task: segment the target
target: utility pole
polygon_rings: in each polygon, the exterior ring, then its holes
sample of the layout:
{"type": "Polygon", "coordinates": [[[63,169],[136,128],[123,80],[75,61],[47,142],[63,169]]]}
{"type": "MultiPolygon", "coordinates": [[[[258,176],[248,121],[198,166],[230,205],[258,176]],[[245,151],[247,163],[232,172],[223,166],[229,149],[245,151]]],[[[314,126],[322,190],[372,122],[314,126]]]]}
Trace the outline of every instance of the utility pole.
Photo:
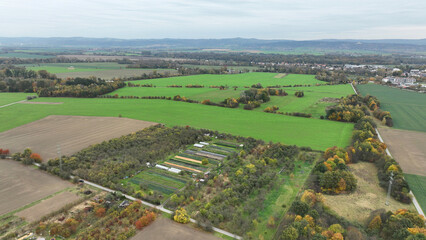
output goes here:
{"type": "Polygon", "coordinates": [[[59,156],[60,165],[60,169],[62,172],[62,164],[61,151],[60,144],[58,144],[57,147],[57,152],[59,156]]]}
{"type": "Polygon", "coordinates": [[[393,170],[390,174],[389,184],[388,189],[386,201],[385,205],[388,206],[389,206],[390,192],[391,194],[391,187],[394,179],[393,178],[393,170]]]}

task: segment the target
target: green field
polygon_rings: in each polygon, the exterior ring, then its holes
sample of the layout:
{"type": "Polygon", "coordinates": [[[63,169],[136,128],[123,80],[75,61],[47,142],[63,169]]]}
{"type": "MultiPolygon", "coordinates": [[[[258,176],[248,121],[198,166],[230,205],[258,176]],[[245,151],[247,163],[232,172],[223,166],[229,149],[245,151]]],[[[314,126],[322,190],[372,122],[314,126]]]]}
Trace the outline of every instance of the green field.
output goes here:
{"type": "Polygon", "coordinates": [[[50,115],[115,116],[121,115],[125,117],[162,123],[171,126],[176,125],[183,126],[189,125],[198,128],[205,128],[242,136],[249,136],[267,141],[280,142],[287,144],[302,146],[309,146],[314,149],[323,150],[332,146],[344,147],[348,145],[354,124],[315,119],[311,119],[259,112],[210,106],[181,102],[162,100],[125,99],[105,99],[101,98],[89,99],[67,98],[40,98],[35,101],[46,102],[63,102],[63,104],[55,105],[49,105],[39,104],[35,105],[25,104],[17,104],[0,109],[0,132],[38,120],[50,115]]]}
{"type": "Polygon", "coordinates": [[[358,85],[357,87],[363,96],[369,94],[375,96],[380,100],[382,109],[390,112],[393,119],[394,127],[396,128],[408,130],[421,131],[426,132],[426,94],[408,91],[375,84],[368,84],[364,85],[358,85]]]}
{"type": "Polygon", "coordinates": [[[268,86],[283,85],[308,84],[325,84],[325,82],[315,79],[315,75],[291,74],[283,78],[274,78],[278,73],[266,73],[252,72],[254,73],[234,74],[212,75],[208,74],[177,77],[148,80],[143,80],[135,81],[132,83],[147,84],[152,84],[158,87],[163,87],[175,84],[178,85],[182,85],[197,84],[207,86],[218,86],[222,85],[231,87],[234,86],[242,87],[246,86],[250,86],[254,84],[261,83],[264,87],[268,86]]]}
{"type": "Polygon", "coordinates": [[[415,175],[409,174],[404,174],[404,176],[408,183],[412,191],[420,205],[423,211],[426,212],[426,176],[415,175]]]}
{"type": "Polygon", "coordinates": [[[0,106],[2,106],[11,103],[23,100],[25,100],[27,96],[33,96],[37,94],[33,93],[0,93],[0,106]]]}

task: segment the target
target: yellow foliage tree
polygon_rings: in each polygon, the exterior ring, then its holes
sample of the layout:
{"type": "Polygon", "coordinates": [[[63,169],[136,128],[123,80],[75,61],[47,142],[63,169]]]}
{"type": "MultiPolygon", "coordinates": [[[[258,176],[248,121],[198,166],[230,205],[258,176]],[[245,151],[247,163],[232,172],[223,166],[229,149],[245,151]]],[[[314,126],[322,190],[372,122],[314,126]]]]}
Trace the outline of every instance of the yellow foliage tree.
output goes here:
{"type": "Polygon", "coordinates": [[[176,222],[185,224],[189,222],[190,221],[190,217],[189,216],[184,208],[180,208],[176,210],[174,217],[174,221],[176,221],[176,222]]]}

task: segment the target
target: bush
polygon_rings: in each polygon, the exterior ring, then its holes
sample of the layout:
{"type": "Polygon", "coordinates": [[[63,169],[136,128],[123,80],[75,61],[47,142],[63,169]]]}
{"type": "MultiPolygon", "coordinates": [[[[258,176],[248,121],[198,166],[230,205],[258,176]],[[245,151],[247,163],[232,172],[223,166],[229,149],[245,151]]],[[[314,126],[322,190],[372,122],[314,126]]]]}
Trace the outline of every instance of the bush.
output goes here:
{"type": "Polygon", "coordinates": [[[175,214],[173,218],[176,222],[185,224],[189,222],[190,221],[190,217],[189,216],[184,208],[180,208],[175,211],[175,214]]]}
{"type": "Polygon", "coordinates": [[[302,217],[306,215],[306,214],[309,210],[309,205],[306,203],[299,200],[297,200],[293,202],[291,209],[291,211],[298,215],[302,216],[302,217]]]}
{"type": "Polygon", "coordinates": [[[296,91],[295,94],[295,96],[300,98],[303,97],[304,97],[304,92],[302,91],[296,91]]]}

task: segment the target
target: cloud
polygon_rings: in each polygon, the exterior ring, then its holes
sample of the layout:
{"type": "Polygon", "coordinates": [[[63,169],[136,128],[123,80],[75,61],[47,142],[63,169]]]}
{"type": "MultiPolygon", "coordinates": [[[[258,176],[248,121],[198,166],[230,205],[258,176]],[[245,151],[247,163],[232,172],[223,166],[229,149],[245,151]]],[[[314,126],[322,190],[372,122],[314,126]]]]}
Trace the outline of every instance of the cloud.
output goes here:
{"type": "Polygon", "coordinates": [[[393,0],[360,0],[356,1],[338,0],[290,0],[244,0],[158,0],[154,1],[140,0],[72,0],[40,0],[36,1],[22,0],[1,0],[0,5],[0,20],[2,24],[2,36],[15,36],[64,37],[69,36],[131,38],[210,38],[251,37],[265,39],[310,39],[333,38],[426,38],[426,16],[423,11],[426,7],[426,0],[413,0],[404,2],[393,0]]]}

